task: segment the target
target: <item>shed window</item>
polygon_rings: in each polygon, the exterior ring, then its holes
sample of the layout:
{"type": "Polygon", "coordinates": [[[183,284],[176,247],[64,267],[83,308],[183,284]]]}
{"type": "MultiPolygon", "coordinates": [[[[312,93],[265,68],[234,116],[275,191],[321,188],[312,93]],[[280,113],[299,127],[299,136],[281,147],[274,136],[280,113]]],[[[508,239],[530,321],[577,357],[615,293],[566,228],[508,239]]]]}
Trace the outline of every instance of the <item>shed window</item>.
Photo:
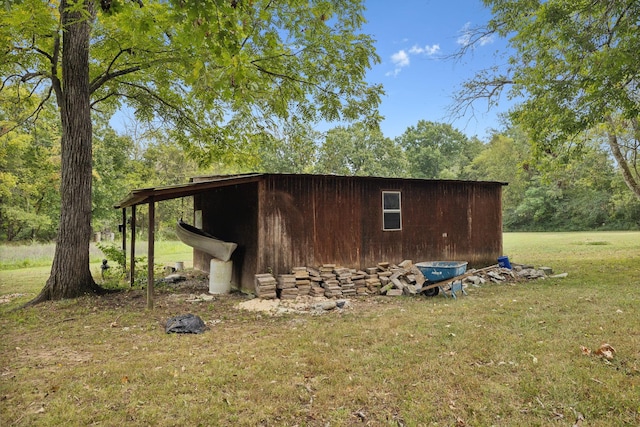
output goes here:
{"type": "Polygon", "coordinates": [[[388,231],[397,230],[401,230],[401,193],[398,191],[382,191],[382,198],[383,224],[383,230],[388,231]]]}

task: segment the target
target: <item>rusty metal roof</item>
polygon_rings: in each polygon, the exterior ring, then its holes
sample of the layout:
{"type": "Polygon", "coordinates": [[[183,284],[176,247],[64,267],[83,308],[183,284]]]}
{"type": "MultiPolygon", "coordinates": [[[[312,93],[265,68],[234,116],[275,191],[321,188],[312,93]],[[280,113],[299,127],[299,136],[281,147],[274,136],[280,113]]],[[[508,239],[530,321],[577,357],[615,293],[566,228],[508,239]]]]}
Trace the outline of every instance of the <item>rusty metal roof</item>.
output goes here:
{"type": "Polygon", "coordinates": [[[189,183],[166,186],[154,187],[133,190],[123,199],[113,207],[119,209],[148,203],[190,196],[216,188],[253,182],[256,182],[269,175],[280,176],[332,177],[359,180],[386,180],[442,182],[461,183],[473,183],[479,185],[507,185],[509,183],[493,181],[438,180],[428,179],[385,177],[306,174],[254,173],[248,173],[244,174],[201,176],[191,178],[189,183]]]}
{"type": "Polygon", "coordinates": [[[168,186],[154,187],[133,190],[122,200],[113,207],[117,209],[125,208],[142,204],[146,204],[152,201],[159,201],[190,196],[215,188],[232,185],[258,181],[263,174],[255,173],[251,174],[215,176],[204,179],[204,177],[192,178],[189,183],[168,186]]]}

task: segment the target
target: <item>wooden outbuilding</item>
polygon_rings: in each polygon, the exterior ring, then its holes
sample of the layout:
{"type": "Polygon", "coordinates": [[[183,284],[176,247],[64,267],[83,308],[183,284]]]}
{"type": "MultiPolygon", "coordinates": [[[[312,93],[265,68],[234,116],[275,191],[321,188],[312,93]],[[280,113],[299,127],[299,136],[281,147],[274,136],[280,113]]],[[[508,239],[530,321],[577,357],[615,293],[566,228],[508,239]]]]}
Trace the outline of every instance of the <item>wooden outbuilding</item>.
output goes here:
{"type": "MultiPolygon", "coordinates": [[[[497,257],[502,255],[502,212],[501,208],[502,182],[463,181],[297,174],[254,173],[250,174],[193,178],[190,183],[176,186],[135,190],[115,207],[123,209],[123,218],[127,218],[125,208],[149,203],[151,217],[154,203],[166,199],[194,196],[194,225],[223,240],[237,243],[238,247],[232,256],[233,266],[232,283],[247,291],[253,291],[255,274],[269,272],[276,274],[289,273],[294,266],[318,266],[324,264],[335,264],[352,268],[367,268],[381,262],[444,260],[468,261],[470,266],[484,266],[496,263],[497,257]]],[[[208,272],[211,256],[194,249],[194,267],[208,272]]]]}

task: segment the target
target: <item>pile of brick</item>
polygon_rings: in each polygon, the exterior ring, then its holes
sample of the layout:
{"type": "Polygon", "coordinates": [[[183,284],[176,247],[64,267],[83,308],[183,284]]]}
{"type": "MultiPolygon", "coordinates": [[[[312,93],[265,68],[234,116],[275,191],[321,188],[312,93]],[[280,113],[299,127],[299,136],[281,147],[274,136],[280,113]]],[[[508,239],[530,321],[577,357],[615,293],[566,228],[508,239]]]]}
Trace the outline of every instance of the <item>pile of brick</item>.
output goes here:
{"type": "Polygon", "coordinates": [[[317,297],[324,296],[325,291],[323,285],[323,279],[320,273],[319,269],[312,268],[306,267],[307,271],[308,271],[311,284],[311,288],[309,294],[309,295],[313,297],[317,297]]]}
{"type": "Polygon", "coordinates": [[[364,295],[368,295],[368,291],[366,279],[366,272],[359,270],[352,271],[352,275],[351,278],[353,282],[355,290],[356,295],[360,296],[364,295]]]}
{"type": "Polygon", "coordinates": [[[255,293],[258,298],[267,299],[275,299],[277,296],[276,289],[277,283],[275,279],[272,274],[264,273],[266,274],[255,274],[255,293]]]}
{"type": "Polygon", "coordinates": [[[381,284],[380,293],[389,296],[410,295],[415,295],[420,292],[425,281],[425,279],[421,271],[415,266],[411,260],[405,260],[397,265],[390,265],[387,263],[380,263],[377,268],[382,271],[377,274],[381,280],[381,284]]]}
{"type": "Polygon", "coordinates": [[[348,297],[357,295],[356,294],[355,286],[352,280],[352,273],[351,269],[347,268],[342,268],[336,267],[333,271],[335,275],[341,290],[342,296],[348,297]]]}
{"type": "Polygon", "coordinates": [[[299,290],[296,285],[296,279],[295,274],[279,274],[277,280],[277,292],[280,299],[296,299],[299,294],[299,290]]]}
{"type": "Polygon", "coordinates": [[[365,274],[364,279],[367,291],[367,293],[371,294],[375,294],[379,293],[379,290],[382,284],[382,280],[378,273],[381,272],[377,267],[370,267],[365,269],[365,274]]]}
{"type": "Polygon", "coordinates": [[[289,274],[279,274],[277,280],[270,274],[255,274],[256,295],[261,298],[269,298],[294,299],[298,296],[307,295],[314,297],[324,296],[328,298],[361,296],[375,294],[385,294],[389,295],[416,294],[415,289],[408,291],[403,291],[407,287],[415,286],[424,282],[424,278],[417,268],[409,261],[404,261],[398,266],[385,262],[381,262],[375,267],[366,268],[365,271],[338,266],[334,264],[324,264],[318,267],[294,267],[289,274]]]}
{"type": "Polygon", "coordinates": [[[306,267],[293,267],[292,272],[295,278],[295,285],[298,290],[298,295],[303,296],[310,294],[311,286],[311,282],[309,273],[306,267]]]}
{"type": "MultiPolygon", "coordinates": [[[[303,295],[315,297],[337,298],[370,295],[385,295],[389,296],[416,295],[436,285],[427,281],[420,270],[409,260],[405,260],[397,265],[386,262],[380,262],[374,267],[369,267],[362,270],[352,269],[330,264],[324,264],[318,267],[294,267],[289,274],[281,274],[276,278],[271,274],[255,274],[255,296],[265,299],[293,299],[303,295]]],[[[462,289],[468,286],[479,286],[488,282],[499,283],[524,280],[530,280],[548,277],[557,278],[566,277],[566,273],[553,275],[550,267],[540,267],[536,269],[531,266],[514,264],[512,269],[503,268],[497,265],[491,266],[476,270],[468,270],[465,274],[438,283],[439,288],[446,290],[455,282],[462,289]]]]}

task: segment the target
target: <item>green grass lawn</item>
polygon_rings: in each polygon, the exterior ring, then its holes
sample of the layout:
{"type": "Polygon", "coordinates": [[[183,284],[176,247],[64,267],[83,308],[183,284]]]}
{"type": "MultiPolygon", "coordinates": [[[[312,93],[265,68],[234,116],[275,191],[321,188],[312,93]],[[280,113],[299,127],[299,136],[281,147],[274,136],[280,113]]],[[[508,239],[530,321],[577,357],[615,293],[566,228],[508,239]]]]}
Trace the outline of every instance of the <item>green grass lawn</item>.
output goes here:
{"type": "MultiPolygon", "coordinates": [[[[512,262],[551,266],[556,273],[567,272],[569,277],[507,284],[485,284],[456,301],[444,298],[372,297],[352,299],[352,308],[319,316],[289,314],[275,317],[235,309],[247,297],[237,294],[216,297],[212,302],[188,303],[178,290],[159,287],[154,311],[146,311],[143,291],[131,290],[103,297],[45,303],[33,308],[13,311],[21,299],[0,306],[0,424],[21,426],[42,425],[174,425],[441,426],[571,426],[583,415],[582,426],[640,426],[640,232],[617,233],[506,233],[503,250],[512,262]],[[163,326],[168,317],[189,312],[199,315],[211,328],[202,335],[166,335],[163,326]],[[583,354],[581,347],[596,350],[604,342],[617,349],[613,360],[583,354]]],[[[47,275],[47,267],[0,270],[0,296],[16,292],[36,293],[47,275]]],[[[190,250],[171,254],[163,262],[175,262],[190,250]]]]}
{"type": "MultiPolygon", "coordinates": [[[[54,244],[31,244],[27,245],[0,245],[0,296],[13,293],[21,293],[26,295],[22,299],[33,297],[41,290],[49,275],[55,248],[54,244]]],[[[159,266],[167,265],[174,266],[176,262],[180,261],[184,263],[185,268],[192,268],[192,248],[178,241],[158,241],[155,245],[155,264],[159,266]]],[[[101,282],[101,261],[106,257],[96,245],[92,243],[90,247],[90,268],[96,281],[101,282]]],[[[147,242],[137,242],[136,247],[136,257],[147,257],[147,242]]],[[[127,262],[130,262],[130,253],[127,252],[127,262]]],[[[118,246],[122,243],[112,243],[118,246]]]]}

